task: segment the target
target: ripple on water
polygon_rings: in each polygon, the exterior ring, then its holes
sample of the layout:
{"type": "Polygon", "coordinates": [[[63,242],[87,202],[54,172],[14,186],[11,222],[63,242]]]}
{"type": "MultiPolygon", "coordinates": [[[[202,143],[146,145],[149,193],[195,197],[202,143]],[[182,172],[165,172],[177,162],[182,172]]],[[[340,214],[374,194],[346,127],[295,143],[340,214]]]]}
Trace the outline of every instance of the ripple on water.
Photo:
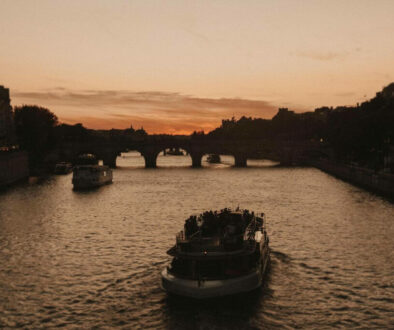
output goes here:
{"type": "MultiPolygon", "coordinates": [[[[142,168],[139,156],[133,153],[117,160],[121,168],[114,170],[114,184],[93,191],[80,193],[71,189],[71,176],[59,176],[38,185],[18,186],[0,195],[0,327],[50,328],[55,327],[96,328],[215,329],[307,328],[392,328],[394,304],[393,268],[394,230],[390,220],[394,218],[393,204],[314,169],[300,168],[261,167],[262,163],[255,161],[252,168],[236,169],[224,164],[197,171],[185,167],[192,161],[187,157],[160,159],[164,168],[148,171],[142,168]],[[246,295],[202,302],[167,295],[160,289],[160,272],[171,259],[164,253],[175,241],[175,233],[182,227],[184,219],[192,213],[238,205],[267,215],[272,257],[271,269],[263,288],[246,295]]],[[[232,158],[223,157],[231,165],[232,158]]]]}

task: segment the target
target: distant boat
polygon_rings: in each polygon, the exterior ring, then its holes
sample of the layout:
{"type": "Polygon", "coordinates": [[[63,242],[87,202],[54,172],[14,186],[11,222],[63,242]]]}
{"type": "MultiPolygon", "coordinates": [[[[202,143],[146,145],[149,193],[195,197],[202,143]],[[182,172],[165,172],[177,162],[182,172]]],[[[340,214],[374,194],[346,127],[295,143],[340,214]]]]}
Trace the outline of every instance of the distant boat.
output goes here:
{"type": "Polygon", "coordinates": [[[216,154],[210,154],[209,156],[208,154],[207,161],[209,163],[221,163],[221,160],[220,155],[216,154]]]}
{"type": "Polygon", "coordinates": [[[60,162],[55,165],[54,173],[57,174],[67,174],[71,172],[72,172],[73,167],[71,163],[67,162],[60,162]]]}
{"type": "Polygon", "coordinates": [[[76,190],[86,189],[98,187],[107,184],[112,183],[112,177],[113,179],[112,170],[108,166],[96,165],[79,165],[74,167],[72,181],[73,185],[76,190]]]}
{"type": "Polygon", "coordinates": [[[167,151],[166,152],[167,155],[182,156],[185,154],[178,148],[174,148],[172,149],[171,149],[167,151]]]}
{"type": "Polygon", "coordinates": [[[162,286],[168,293],[199,299],[230,295],[251,291],[261,286],[264,275],[268,269],[270,260],[269,240],[264,225],[264,215],[258,217],[246,210],[235,210],[225,209],[218,212],[205,212],[198,217],[192,216],[186,220],[184,230],[178,233],[176,237],[176,244],[167,253],[174,258],[169,266],[162,271],[162,286]]]}
{"type": "Polygon", "coordinates": [[[86,153],[88,154],[83,154],[78,156],[76,160],[76,165],[96,165],[98,164],[98,160],[95,155],[86,153]]]}

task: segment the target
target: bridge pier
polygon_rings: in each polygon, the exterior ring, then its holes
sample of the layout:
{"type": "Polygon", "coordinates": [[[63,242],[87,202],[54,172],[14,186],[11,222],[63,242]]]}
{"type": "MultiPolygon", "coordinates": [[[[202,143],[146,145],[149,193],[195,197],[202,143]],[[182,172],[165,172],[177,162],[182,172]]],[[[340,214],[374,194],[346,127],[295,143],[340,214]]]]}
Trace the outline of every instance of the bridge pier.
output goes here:
{"type": "Polygon", "coordinates": [[[204,154],[205,153],[199,152],[190,152],[190,155],[192,159],[192,167],[194,168],[198,168],[202,167],[202,158],[204,154]]]}
{"type": "Polygon", "coordinates": [[[237,154],[233,154],[235,162],[234,166],[237,167],[247,167],[247,158],[246,154],[242,153],[235,153],[237,154]]]}
{"type": "Polygon", "coordinates": [[[103,163],[103,165],[109,166],[111,168],[115,168],[117,167],[116,162],[117,156],[121,154],[117,151],[113,150],[109,149],[111,150],[103,150],[97,154],[98,159],[102,159],[103,163]]]}
{"type": "Polygon", "coordinates": [[[150,151],[146,151],[140,152],[143,157],[144,157],[145,163],[145,168],[155,168],[157,167],[156,160],[157,162],[157,157],[160,152],[161,151],[156,151],[148,150],[150,151]]]}
{"type": "Polygon", "coordinates": [[[113,155],[110,155],[103,157],[103,165],[109,166],[111,168],[115,168],[117,167],[116,162],[117,154],[113,155]]]}

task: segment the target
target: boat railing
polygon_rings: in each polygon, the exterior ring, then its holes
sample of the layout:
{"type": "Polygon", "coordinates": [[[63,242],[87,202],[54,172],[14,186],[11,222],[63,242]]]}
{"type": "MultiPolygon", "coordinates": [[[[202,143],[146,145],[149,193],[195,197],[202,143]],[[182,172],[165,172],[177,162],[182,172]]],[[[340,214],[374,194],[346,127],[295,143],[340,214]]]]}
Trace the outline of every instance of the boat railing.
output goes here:
{"type": "Polygon", "coordinates": [[[178,232],[176,236],[176,240],[177,244],[181,242],[186,240],[185,234],[183,230],[179,232],[178,232]]]}
{"type": "Polygon", "coordinates": [[[177,237],[177,242],[176,246],[179,251],[186,253],[193,253],[197,252],[210,251],[210,252],[217,251],[217,252],[222,251],[248,250],[252,250],[255,246],[255,242],[254,237],[246,240],[244,234],[232,235],[228,237],[218,236],[208,237],[204,237],[196,233],[192,239],[185,239],[184,233],[180,233],[177,237]]]}
{"type": "Polygon", "coordinates": [[[255,239],[255,232],[259,230],[263,230],[263,227],[264,221],[262,218],[258,220],[258,218],[254,217],[252,221],[249,224],[245,231],[244,238],[244,240],[254,241],[255,239]],[[261,223],[260,221],[261,219],[261,223]]]}

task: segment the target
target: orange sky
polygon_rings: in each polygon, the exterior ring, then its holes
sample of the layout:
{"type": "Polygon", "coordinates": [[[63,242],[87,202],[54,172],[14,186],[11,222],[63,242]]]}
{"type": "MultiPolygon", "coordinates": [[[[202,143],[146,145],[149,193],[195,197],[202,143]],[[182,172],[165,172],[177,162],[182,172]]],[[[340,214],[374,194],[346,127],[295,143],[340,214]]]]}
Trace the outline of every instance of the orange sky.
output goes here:
{"type": "Polygon", "coordinates": [[[131,125],[135,128],[144,127],[149,133],[167,133],[186,134],[196,131],[203,130],[207,132],[217,127],[222,119],[234,116],[239,117],[243,115],[248,116],[270,118],[277,112],[277,108],[268,102],[235,98],[223,98],[219,99],[209,98],[200,98],[176,93],[156,92],[136,92],[111,90],[107,91],[83,90],[75,91],[62,88],[37,92],[12,92],[13,99],[22,99],[27,103],[47,105],[51,109],[63,109],[61,121],[68,123],[76,123],[81,122],[88,127],[104,129],[111,128],[127,128],[131,125]]]}
{"type": "Polygon", "coordinates": [[[38,1],[2,0],[0,4],[0,84],[10,88],[13,105],[36,104],[49,108],[63,121],[69,123],[82,122],[86,127],[107,128],[143,127],[150,133],[189,133],[195,130],[209,130],[219,125],[222,118],[246,116],[271,118],[279,107],[288,107],[297,111],[311,110],[320,106],[352,105],[372,97],[377,91],[394,80],[394,45],[392,41],[394,0],[345,0],[295,1],[291,0],[207,1],[172,0],[166,1],[42,0],[38,1]]]}

